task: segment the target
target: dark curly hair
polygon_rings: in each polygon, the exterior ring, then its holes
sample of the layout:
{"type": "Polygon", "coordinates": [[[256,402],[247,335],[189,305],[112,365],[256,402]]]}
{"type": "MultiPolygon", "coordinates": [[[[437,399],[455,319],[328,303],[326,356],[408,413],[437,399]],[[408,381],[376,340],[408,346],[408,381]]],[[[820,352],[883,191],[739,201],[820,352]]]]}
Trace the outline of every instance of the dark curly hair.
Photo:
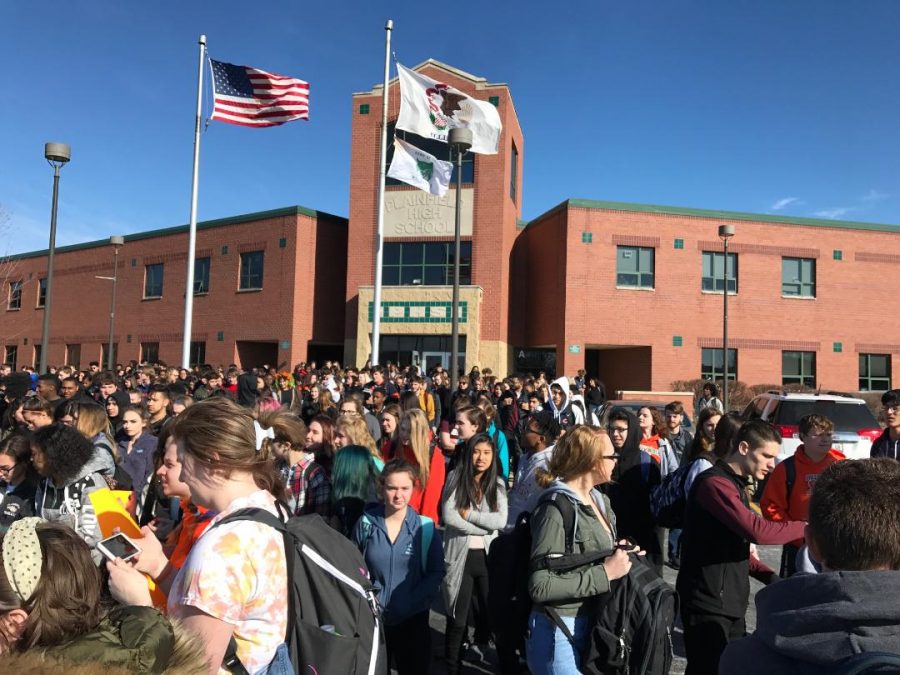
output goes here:
{"type": "Polygon", "coordinates": [[[94,450],[92,442],[74,428],[57,423],[35,430],[32,443],[42,450],[49,466],[49,473],[57,483],[67,483],[71,480],[78,477],[78,473],[92,457],[94,450]]]}

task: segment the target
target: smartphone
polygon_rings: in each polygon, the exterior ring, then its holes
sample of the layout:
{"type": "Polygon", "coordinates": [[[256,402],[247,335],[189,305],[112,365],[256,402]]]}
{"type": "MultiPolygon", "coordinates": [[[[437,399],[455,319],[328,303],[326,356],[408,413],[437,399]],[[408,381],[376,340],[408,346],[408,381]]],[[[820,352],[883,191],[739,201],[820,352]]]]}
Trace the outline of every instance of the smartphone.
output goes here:
{"type": "Polygon", "coordinates": [[[122,533],[119,533],[108,538],[101,540],[97,545],[98,550],[111,561],[120,558],[124,561],[128,561],[142,551],[131,539],[122,533]]]}

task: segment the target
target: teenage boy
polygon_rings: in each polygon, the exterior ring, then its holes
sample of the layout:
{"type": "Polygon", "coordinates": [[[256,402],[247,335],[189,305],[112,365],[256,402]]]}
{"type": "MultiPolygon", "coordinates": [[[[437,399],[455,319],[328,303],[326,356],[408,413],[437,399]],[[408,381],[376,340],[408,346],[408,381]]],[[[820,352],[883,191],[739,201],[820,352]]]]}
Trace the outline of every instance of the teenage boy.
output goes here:
{"type": "Polygon", "coordinates": [[[756,515],[750,508],[747,487],[751,479],[762,480],[773,471],[782,439],[777,430],[767,423],[755,419],[744,424],[738,432],[732,452],[696,478],[688,497],[681,543],[681,562],[676,587],[680,597],[687,666],[686,675],[717,675],[721,654],[728,642],[745,635],[745,615],[749,598],[749,575],[767,584],[777,579],[775,573],[750,553],[750,544],[786,544],[803,536],[805,522],[770,522],[756,515]]]}
{"type": "Polygon", "coordinates": [[[148,424],[148,431],[159,438],[163,426],[170,417],[170,394],[166,385],[162,384],[157,384],[152,386],[148,394],[146,404],[150,417],[148,424]]]}
{"type": "Polygon", "coordinates": [[[689,449],[693,440],[691,433],[683,427],[684,409],[681,401],[672,401],[665,406],[664,413],[668,430],[668,440],[680,464],[684,455],[685,451],[689,449]]]}
{"type": "Polygon", "coordinates": [[[534,509],[543,490],[537,483],[536,473],[538,469],[546,469],[553,452],[553,448],[559,435],[560,427],[549,411],[539,411],[528,415],[522,439],[522,444],[525,451],[520,461],[513,486],[509,491],[508,504],[508,516],[506,529],[511,530],[522,513],[529,513],[534,509]]]}
{"type": "Polygon", "coordinates": [[[869,652],[900,654],[900,553],[900,463],[884,458],[834,463],[818,476],[809,505],[809,521],[805,536],[811,555],[824,568],[821,574],[800,574],[759,592],[756,596],[758,630],[748,637],[730,643],[722,657],[720,672],[732,675],[795,675],[836,672],[840,664],[857,654],[869,652]]]}
{"type": "Polygon", "coordinates": [[[881,401],[886,424],[886,428],[881,435],[873,444],[871,451],[871,457],[886,457],[896,460],[900,460],[900,389],[893,389],[883,394],[881,401]]]}
{"type": "MultiPolygon", "coordinates": [[[[821,415],[812,414],[803,417],[799,423],[799,436],[802,443],[792,456],[779,464],[769,477],[760,504],[762,514],[766,519],[777,522],[807,520],[810,496],[818,476],[830,465],[846,458],[841,452],[831,447],[834,426],[831,420],[821,415]]],[[[797,554],[803,543],[802,538],[784,545],[779,576],[786,577],[795,574],[797,554]]]]}

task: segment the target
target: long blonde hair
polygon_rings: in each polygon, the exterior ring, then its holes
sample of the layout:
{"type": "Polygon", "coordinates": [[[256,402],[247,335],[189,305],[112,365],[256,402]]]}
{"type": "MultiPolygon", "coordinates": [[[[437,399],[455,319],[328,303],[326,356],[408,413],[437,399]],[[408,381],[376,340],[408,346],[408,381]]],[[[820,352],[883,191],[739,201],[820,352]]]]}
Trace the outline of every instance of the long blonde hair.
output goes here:
{"type": "Polygon", "coordinates": [[[105,408],[97,404],[89,403],[87,404],[79,404],[78,413],[75,425],[76,430],[93,442],[97,435],[101,433],[104,435],[112,449],[114,459],[118,459],[116,445],[113,441],[112,430],[105,408]]]}
{"type": "Polygon", "coordinates": [[[409,445],[418,465],[418,471],[421,482],[422,488],[426,486],[429,479],[431,457],[430,452],[430,445],[428,435],[429,429],[427,417],[421,409],[411,409],[404,412],[400,421],[401,425],[405,420],[409,425],[409,445]]]}
{"type": "Polygon", "coordinates": [[[351,444],[365,447],[376,460],[382,461],[374,440],[369,432],[364,417],[357,415],[341,415],[335,424],[335,428],[348,438],[351,444]]]}
{"type": "MultiPolygon", "coordinates": [[[[547,468],[537,470],[536,477],[540,486],[547,487],[557,478],[564,482],[593,471],[602,458],[605,451],[613,454],[613,447],[606,432],[598,427],[587,425],[577,425],[571,429],[557,442],[547,468]]],[[[603,462],[604,483],[609,481],[611,476],[603,462]]]]}

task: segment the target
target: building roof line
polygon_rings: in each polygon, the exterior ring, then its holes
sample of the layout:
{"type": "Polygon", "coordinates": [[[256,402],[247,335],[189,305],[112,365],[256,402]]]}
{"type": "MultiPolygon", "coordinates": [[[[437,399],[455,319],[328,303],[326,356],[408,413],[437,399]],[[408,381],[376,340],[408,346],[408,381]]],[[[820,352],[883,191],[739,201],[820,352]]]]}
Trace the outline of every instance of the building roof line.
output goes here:
{"type": "Polygon", "coordinates": [[[879,231],[893,233],[900,233],[900,225],[803,217],[781,216],[744,212],[646,204],[571,198],[528,221],[530,224],[554,213],[561,208],[579,208],[583,209],[650,213],[662,215],[686,216],[724,220],[747,221],[844,229],[879,231]]]}
{"type": "MultiPolygon", "coordinates": [[[[425,67],[430,65],[444,70],[450,74],[466,79],[477,85],[478,89],[497,87],[502,87],[509,88],[508,84],[500,82],[496,83],[488,82],[486,78],[481,76],[477,76],[440,61],[432,58],[429,58],[410,69],[415,71],[419,71],[425,67]]],[[[383,87],[383,83],[374,84],[370,91],[355,92],[352,96],[369,96],[382,93],[383,87]]],[[[389,80],[389,87],[398,81],[398,75],[389,80]]]]}
{"type": "MultiPolygon", "coordinates": [[[[333,221],[345,226],[348,226],[348,219],[332,214],[297,205],[287,207],[198,222],[197,227],[198,231],[231,225],[289,216],[301,215],[333,221]]],[[[189,232],[189,224],[181,225],[138,232],[124,235],[125,243],[148,239],[185,233],[189,232]]],[[[58,254],[100,247],[109,246],[109,238],[56,247],[54,252],[58,254]]],[[[48,249],[39,250],[6,256],[2,260],[20,260],[48,255],[48,249]]]]}

